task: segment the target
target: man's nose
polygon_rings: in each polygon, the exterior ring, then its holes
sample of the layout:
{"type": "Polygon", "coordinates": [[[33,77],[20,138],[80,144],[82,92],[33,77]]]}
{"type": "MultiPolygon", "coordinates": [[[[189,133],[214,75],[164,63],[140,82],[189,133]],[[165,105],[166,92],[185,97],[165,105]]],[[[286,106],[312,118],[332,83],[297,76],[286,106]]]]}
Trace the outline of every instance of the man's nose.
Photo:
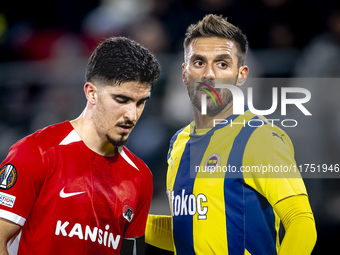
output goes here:
{"type": "Polygon", "coordinates": [[[215,73],[212,65],[207,65],[204,71],[204,73],[202,78],[215,78],[215,73]]]}
{"type": "Polygon", "coordinates": [[[124,117],[135,123],[137,120],[137,108],[135,104],[131,103],[132,104],[127,105],[125,110],[124,117]]]}

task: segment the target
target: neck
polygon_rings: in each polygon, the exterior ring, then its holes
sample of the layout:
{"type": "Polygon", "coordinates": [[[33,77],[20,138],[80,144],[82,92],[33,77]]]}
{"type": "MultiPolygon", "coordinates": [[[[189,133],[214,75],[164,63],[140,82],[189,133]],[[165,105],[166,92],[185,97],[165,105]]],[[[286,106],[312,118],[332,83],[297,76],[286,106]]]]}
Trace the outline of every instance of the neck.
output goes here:
{"type": "Polygon", "coordinates": [[[117,152],[117,148],[110,143],[104,135],[100,135],[97,130],[93,122],[93,117],[92,119],[91,113],[88,109],[87,106],[77,119],[70,121],[70,122],[74,129],[78,134],[87,147],[98,154],[104,156],[114,156],[117,152]]]}
{"type": "Polygon", "coordinates": [[[194,107],[194,117],[195,125],[196,129],[210,129],[212,128],[222,120],[226,119],[227,118],[232,115],[233,111],[233,106],[231,101],[222,111],[217,114],[212,116],[210,115],[202,115],[200,111],[194,107]]]}

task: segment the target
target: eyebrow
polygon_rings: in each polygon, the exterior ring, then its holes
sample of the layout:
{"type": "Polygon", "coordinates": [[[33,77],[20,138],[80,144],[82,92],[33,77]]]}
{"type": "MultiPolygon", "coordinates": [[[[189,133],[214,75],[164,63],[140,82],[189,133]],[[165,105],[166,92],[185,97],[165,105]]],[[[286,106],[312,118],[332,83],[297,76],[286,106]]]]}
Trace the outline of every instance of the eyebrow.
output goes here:
{"type": "Polygon", "coordinates": [[[192,60],[193,59],[201,59],[206,60],[208,59],[204,56],[199,54],[193,54],[190,59],[192,60]]]}
{"type": "MultiPolygon", "coordinates": [[[[228,60],[232,61],[232,58],[230,54],[219,54],[214,57],[214,61],[224,60],[228,60]]],[[[191,60],[194,59],[201,59],[206,61],[208,59],[204,56],[199,54],[193,54],[191,58],[191,60]]]]}
{"type": "MultiPolygon", "coordinates": [[[[135,101],[135,99],[127,96],[123,94],[111,94],[112,97],[117,97],[127,100],[135,101]]],[[[142,98],[139,100],[137,101],[144,101],[150,99],[151,96],[149,96],[151,95],[147,96],[143,98],[142,98]]]]}
{"type": "Polygon", "coordinates": [[[218,60],[222,60],[227,59],[232,61],[232,58],[230,54],[220,54],[214,57],[216,58],[213,59],[218,60]]]}

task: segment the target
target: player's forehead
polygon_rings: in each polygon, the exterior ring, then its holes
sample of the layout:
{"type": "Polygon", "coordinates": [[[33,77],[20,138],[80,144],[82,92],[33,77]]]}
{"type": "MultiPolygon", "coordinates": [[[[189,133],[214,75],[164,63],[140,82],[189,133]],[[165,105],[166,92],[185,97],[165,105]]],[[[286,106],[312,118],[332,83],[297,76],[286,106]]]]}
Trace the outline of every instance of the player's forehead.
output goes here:
{"type": "Polygon", "coordinates": [[[143,83],[132,81],[128,82],[123,82],[118,85],[110,86],[111,85],[103,86],[101,93],[107,94],[110,95],[124,95],[126,96],[137,100],[150,96],[150,92],[151,86],[149,83],[143,83]]]}
{"type": "Polygon", "coordinates": [[[186,52],[186,56],[188,60],[194,56],[198,55],[203,56],[207,58],[215,58],[216,56],[225,55],[229,55],[233,58],[237,58],[237,47],[236,43],[232,40],[227,39],[223,38],[213,37],[210,37],[206,38],[200,38],[193,40],[189,46],[187,48],[186,52]]]}

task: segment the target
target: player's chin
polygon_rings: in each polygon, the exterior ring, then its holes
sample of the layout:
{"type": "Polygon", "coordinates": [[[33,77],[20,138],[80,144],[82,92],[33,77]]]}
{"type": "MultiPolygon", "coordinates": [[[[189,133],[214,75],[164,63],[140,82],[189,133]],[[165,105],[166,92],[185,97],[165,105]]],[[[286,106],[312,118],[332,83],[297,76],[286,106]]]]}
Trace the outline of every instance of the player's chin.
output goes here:
{"type": "Polygon", "coordinates": [[[116,147],[125,145],[127,141],[129,134],[124,133],[124,134],[119,135],[116,137],[112,137],[108,135],[106,136],[108,140],[112,145],[116,146],[116,147]]]}
{"type": "Polygon", "coordinates": [[[217,106],[213,105],[215,106],[207,107],[208,108],[207,111],[207,115],[212,116],[214,116],[220,113],[224,108],[225,107],[217,106]]]}

